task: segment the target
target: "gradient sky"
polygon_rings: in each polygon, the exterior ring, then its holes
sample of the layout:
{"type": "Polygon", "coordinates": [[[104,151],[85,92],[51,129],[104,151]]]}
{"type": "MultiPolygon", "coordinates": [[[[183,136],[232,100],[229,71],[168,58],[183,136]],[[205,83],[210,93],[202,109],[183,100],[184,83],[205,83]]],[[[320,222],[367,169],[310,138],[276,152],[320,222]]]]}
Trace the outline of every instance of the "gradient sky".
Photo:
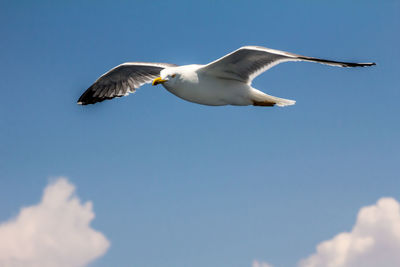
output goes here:
{"type": "Polygon", "coordinates": [[[66,176],[74,184],[80,199],[93,201],[96,217],[92,225],[110,240],[111,246],[106,255],[89,266],[96,267],[116,266],[231,267],[251,266],[253,260],[267,261],[277,266],[292,266],[313,252],[318,243],[350,228],[360,207],[375,203],[378,198],[388,195],[400,200],[400,67],[400,1],[308,1],[116,1],[0,1],[0,222],[16,215],[21,207],[38,202],[48,181],[57,176],[66,176]],[[305,55],[343,61],[377,62],[377,67],[348,69],[309,63],[284,63],[256,78],[252,86],[272,95],[297,100],[297,105],[285,108],[235,107],[209,107],[186,102],[174,96],[161,87],[143,86],[134,95],[89,106],[78,106],[75,101],[91,83],[110,68],[127,61],[167,62],[176,64],[207,63],[243,45],[259,45],[305,55]]]}

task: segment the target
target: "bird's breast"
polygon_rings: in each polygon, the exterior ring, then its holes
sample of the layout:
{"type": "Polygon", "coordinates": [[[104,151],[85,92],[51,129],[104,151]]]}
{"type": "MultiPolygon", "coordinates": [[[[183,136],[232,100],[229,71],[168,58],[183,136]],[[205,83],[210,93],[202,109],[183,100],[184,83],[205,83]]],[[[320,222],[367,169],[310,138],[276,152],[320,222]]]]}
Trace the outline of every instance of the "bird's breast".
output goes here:
{"type": "Polygon", "coordinates": [[[248,90],[248,85],[235,81],[220,79],[213,77],[205,77],[197,76],[197,79],[182,79],[172,84],[167,83],[163,84],[166,89],[173,94],[185,100],[199,104],[215,106],[233,104],[241,104],[242,99],[246,98],[248,90]]]}

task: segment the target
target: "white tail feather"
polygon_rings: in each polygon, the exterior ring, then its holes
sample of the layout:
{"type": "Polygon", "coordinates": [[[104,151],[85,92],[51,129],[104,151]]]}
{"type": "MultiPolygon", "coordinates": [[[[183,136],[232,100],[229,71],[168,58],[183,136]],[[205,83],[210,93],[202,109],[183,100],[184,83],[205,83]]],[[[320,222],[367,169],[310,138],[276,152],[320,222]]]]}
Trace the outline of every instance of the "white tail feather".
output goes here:
{"type": "Polygon", "coordinates": [[[282,98],[274,97],[277,106],[283,107],[286,106],[294,105],[297,102],[294,100],[284,99],[282,98]]]}
{"type": "Polygon", "coordinates": [[[276,103],[274,104],[281,107],[293,105],[297,102],[296,101],[282,98],[277,97],[266,94],[258,90],[253,88],[252,93],[252,100],[258,102],[263,102],[276,103]]]}

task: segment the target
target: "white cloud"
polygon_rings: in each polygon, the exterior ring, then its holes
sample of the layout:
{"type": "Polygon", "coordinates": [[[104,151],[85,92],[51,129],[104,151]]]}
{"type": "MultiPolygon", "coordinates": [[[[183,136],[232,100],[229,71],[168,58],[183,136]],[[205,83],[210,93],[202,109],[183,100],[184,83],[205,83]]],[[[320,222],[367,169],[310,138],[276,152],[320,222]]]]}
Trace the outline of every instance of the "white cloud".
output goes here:
{"type": "Polygon", "coordinates": [[[41,202],[39,204],[28,207],[22,208],[17,217],[4,223],[0,224],[0,267],[79,267],[87,265],[89,262],[103,255],[107,250],[109,246],[109,242],[102,233],[94,230],[90,227],[90,223],[94,218],[94,213],[92,210],[92,203],[88,202],[81,204],[79,199],[74,195],[75,189],[73,185],[63,178],[59,178],[45,188],[41,202]]]}
{"type": "Polygon", "coordinates": [[[400,266],[400,205],[394,198],[381,198],[375,205],[364,207],[360,209],[356,222],[351,232],[340,233],[330,240],[322,242],[317,246],[316,253],[301,261],[298,266],[305,267],[356,267],[360,266],[365,267],[375,267],[379,266],[390,267],[396,267],[400,266]]]}
{"type": "Polygon", "coordinates": [[[274,266],[266,262],[261,262],[254,260],[252,266],[253,267],[272,267],[274,266]]]}

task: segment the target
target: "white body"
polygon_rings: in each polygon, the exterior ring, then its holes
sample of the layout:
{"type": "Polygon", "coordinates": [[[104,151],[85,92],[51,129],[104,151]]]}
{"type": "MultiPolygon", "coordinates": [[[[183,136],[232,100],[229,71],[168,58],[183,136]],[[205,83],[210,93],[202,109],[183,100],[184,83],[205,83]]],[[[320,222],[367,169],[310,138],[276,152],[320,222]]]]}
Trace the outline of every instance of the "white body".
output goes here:
{"type": "Polygon", "coordinates": [[[273,102],[280,106],[293,105],[295,101],[274,97],[266,94],[250,86],[250,84],[240,81],[212,76],[200,70],[206,65],[195,65],[189,65],[167,68],[161,71],[161,78],[164,80],[163,85],[169,92],[185,100],[200,104],[212,106],[233,105],[240,106],[253,105],[255,101],[258,102],[268,101],[273,102]],[[174,77],[170,76],[174,74],[174,77]]]}

